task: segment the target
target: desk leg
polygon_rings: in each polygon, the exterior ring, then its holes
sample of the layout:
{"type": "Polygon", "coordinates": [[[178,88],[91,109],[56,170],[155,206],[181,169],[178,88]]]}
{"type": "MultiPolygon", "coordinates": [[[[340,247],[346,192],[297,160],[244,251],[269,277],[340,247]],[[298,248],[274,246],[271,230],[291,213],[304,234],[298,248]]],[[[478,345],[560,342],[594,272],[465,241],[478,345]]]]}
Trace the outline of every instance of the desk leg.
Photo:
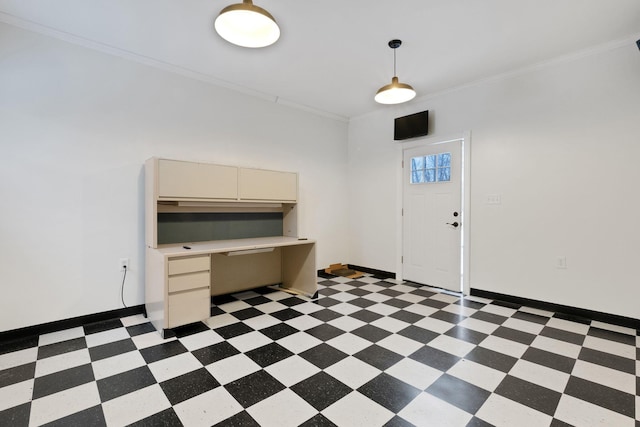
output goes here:
{"type": "Polygon", "coordinates": [[[291,292],[305,295],[312,298],[316,294],[317,288],[317,274],[316,265],[315,242],[308,244],[282,247],[282,288],[291,292]]]}

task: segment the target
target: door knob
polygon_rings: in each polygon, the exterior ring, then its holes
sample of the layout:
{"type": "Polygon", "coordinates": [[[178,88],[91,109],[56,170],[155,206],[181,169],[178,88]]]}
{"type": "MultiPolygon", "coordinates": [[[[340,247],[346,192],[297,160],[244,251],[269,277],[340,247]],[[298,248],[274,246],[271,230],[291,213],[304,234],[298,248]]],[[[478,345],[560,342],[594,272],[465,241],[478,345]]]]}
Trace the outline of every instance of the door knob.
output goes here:
{"type": "Polygon", "coordinates": [[[454,227],[455,228],[456,228],[460,225],[459,224],[458,222],[455,222],[451,223],[447,223],[445,224],[450,225],[454,227]]]}

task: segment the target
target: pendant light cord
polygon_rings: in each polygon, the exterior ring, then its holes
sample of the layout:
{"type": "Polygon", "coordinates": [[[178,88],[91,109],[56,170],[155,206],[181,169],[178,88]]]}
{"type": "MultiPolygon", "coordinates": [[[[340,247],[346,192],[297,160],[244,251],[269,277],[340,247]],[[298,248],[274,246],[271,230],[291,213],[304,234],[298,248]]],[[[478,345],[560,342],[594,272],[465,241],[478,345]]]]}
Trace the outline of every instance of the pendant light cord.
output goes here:
{"type": "Polygon", "coordinates": [[[395,77],[397,76],[396,67],[396,52],[397,48],[393,48],[394,58],[394,71],[393,76],[395,77]]]}

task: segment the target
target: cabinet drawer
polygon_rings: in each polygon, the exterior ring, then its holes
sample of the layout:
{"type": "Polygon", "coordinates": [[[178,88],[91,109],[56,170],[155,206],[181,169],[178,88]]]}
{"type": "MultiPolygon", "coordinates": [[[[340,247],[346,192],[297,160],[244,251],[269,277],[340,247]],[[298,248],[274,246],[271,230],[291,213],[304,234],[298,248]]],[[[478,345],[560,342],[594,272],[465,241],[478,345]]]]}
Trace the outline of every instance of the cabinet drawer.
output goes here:
{"type": "Polygon", "coordinates": [[[169,328],[204,320],[210,317],[210,294],[208,288],[204,288],[187,292],[169,295],[168,300],[168,318],[169,328]]]}
{"type": "Polygon", "coordinates": [[[168,273],[170,276],[180,274],[197,272],[210,270],[210,258],[207,254],[206,256],[174,258],[168,260],[168,273]]]}
{"type": "Polygon", "coordinates": [[[199,272],[169,277],[168,282],[168,287],[169,293],[182,291],[206,287],[209,287],[210,283],[210,275],[208,271],[199,272]]]}

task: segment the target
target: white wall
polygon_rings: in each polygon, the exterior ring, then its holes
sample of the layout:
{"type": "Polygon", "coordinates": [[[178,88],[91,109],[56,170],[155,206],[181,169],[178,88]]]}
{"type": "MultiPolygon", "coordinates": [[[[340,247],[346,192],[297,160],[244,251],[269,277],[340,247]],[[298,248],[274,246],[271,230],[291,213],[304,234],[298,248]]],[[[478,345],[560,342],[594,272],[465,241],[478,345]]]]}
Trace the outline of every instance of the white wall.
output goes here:
{"type": "Polygon", "coordinates": [[[398,145],[392,142],[393,118],[425,109],[430,111],[432,131],[431,141],[471,131],[470,285],[474,288],[605,312],[640,319],[640,291],[637,266],[640,259],[640,191],[640,54],[633,42],[541,67],[384,110],[352,120],[349,131],[350,225],[350,263],[391,271],[396,270],[396,186],[398,145]],[[502,205],[484,204],[488,194],[501,194],[502,205]],[[567,256],[567,270],[555,269],[556,256],[567,256]]]}
{"type": "Polygon", "coordinates": [[[347,124],[241,94],[2,24],[0,24],[0,251],[0,331],[121,308],[119,258],[130,258],[131,264],[126,283],[125,300],[129,306],[144,303],[143,162],[153,156],[295,171],[300,172],[300,235],[318,239],[318,269],[332,262],[347,262],[347,195],[345,189],[347,124]]]}

